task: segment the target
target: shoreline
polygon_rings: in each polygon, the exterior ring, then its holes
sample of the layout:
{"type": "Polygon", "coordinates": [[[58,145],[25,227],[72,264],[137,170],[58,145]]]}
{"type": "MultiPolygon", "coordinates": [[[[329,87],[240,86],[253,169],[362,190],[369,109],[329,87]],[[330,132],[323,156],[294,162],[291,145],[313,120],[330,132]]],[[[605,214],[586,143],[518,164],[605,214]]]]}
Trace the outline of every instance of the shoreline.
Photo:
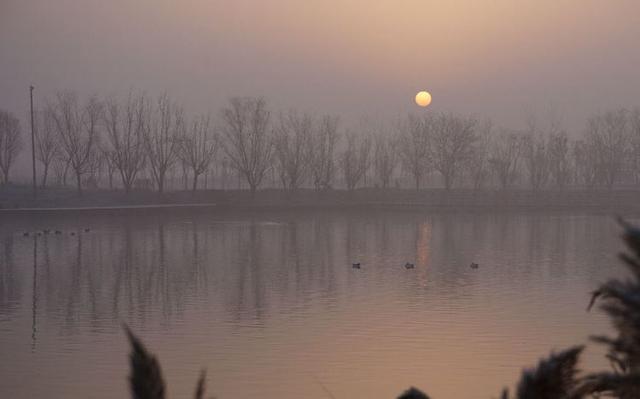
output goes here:
{"type": "Polygon", "coordinates": [[[436,206],[418,203],[395,203],[362,202],[358,203],[290,204],[203,204],[199,203],[187,204],[167,204],[77,207],[27,208],[0,209],[0,217],[30,217],[51,215],[123,214],[121,215],[155,214],[160,212],[183,213],[223,213],[248,212],[253,213],[286,212],[327,211],[412,212],[437,213],[499,214],[518,213],[551,213],[574,214],[604,214],[630,216],[640,215],[640,210],[636,207],[603,206],[579,207],[569,205],[552,207],[536,206],[517,206],[495,207],[471,206],[460,207],[448,206],[436,206]]]}
{"type": "Polygon", "coordinates": [[[282,190],[268,189],[258,191],[253,199],[247,190],[226,190],[174,191],[161,195],[148,191],[133,192],[128,194],[118,191],[102,190],[90,191],[79,197],[71,190],[48,190],[40,193],[40,198],[34,199],[28,189],[0,190],[0,215],[29,215],[75,213],[124,213],[174,211],[252,211],[256,212],[306,210],[371,210],[486,213],[521,212],[564,212],[630,214],[640,214],[640,189],[543,191],[517,190],[504,191],[490,190],[455,189],[448,191],[441,189],[410,190],[406,189],[360,189],[352,191],[334,190],[319,192],[308,189],[302,189],[293,195],[282,190]]]}

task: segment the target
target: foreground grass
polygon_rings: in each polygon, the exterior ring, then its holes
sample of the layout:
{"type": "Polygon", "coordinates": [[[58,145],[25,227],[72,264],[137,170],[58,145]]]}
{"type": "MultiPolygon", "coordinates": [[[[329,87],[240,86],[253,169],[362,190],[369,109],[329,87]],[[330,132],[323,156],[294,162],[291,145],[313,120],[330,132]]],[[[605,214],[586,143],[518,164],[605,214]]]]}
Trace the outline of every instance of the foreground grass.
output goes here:
{"type": "MultiPolygon", "coordinates": [[[[634,227],[621,220],[624,231],[623,237],[628,250],[620,255],[620,260],[631,270],[631,277],[626,280],[613,279],[603,284],[592,295],[589,309],[599,300],[601,309],[610,317],[616,333],[614,337],[604,336],[591,336],[591,342],[607,346],[608,350],[607,357],[611,363],[611,370],[579,376],[578,365],[584,346],[578,345],[550,355],[540,361],[535,367],[524,370],[513,397],[506,388],[501,394],[501,399],[576,399],[600,397],[604,396],[622,399],[640,399],[640,229],[634,227]]],[[[164,399],[166,394],[166,386],[158,359],[147,350],[142,342],[125,325],[125,330],[131,345],[130,361],[131,371],[129,378],[132,399],[164,399]]],[[[400,395],[397,399],[429,399],[428,395],[416,388],[412,387],[400,395]]],[[[205,372],[203,371],[198,379],[194,394],[194,399],[205,399],[205,372]]]]}

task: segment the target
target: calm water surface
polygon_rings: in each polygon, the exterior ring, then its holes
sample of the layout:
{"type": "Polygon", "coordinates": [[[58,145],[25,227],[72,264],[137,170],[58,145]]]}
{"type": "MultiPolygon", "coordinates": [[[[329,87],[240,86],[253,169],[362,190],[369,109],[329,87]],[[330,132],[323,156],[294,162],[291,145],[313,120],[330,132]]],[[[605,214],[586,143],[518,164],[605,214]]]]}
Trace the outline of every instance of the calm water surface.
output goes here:
{"type": "MultiPolygon", "coordinates": [[[[614,257],[621,248],[618,228],[609,216],[531,215],[447,215],[403,212],[324,212],[249,214],[188,214],[156,215],[44,217],[0,220],[0,396],[8,398],[127,398],[128,346],[120,325],[126,321],[160,358],[172,398],[191,396],[200,368],[207,368],[209,392],[217,397],[328,398],[359,397],[392,398],[410,385],[417,385],[436,398],[496,398],[503,386],[514,384],[523,366],[531,365],[551,350],[586,341],[589,334],[609,332],[607,320],[598,312],[585,313],[590,291],[605,279],[625,273],[614,257]],[[22,237],[24,230],[60,229],[63,234],[22,237]],[[406,261],[416,263],[414,271],[403,268],[406,261]],[[350,266],[355,260],[363,264],[359,271],[350,266]],[[481,265],[476,271],[468,267],[473,260],[481,265]]],[[[589,346],[582,368],[606,367],[600,348],[589,346]]]]}

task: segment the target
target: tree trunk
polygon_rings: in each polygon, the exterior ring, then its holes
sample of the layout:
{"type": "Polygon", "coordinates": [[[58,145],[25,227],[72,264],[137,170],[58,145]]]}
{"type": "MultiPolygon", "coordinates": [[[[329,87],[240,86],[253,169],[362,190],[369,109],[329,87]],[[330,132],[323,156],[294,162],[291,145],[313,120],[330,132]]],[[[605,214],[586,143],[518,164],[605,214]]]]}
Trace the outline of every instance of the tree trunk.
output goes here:
{"type": "Polygon", "coordinates": [[[164,187],[165,173],[166,172],[162,171],[158,173],[158,177],[157,181],[158,187],[158,192],[159,194],[163,194],[164,192],[164,187]]]}
{"type": "Polygon", "coordinates": [[[63,181],[62,181],[64,186],[68,185],[67,184],[68,171],[70,166],[70,162],[67,161],[65,164],[65,167],[63,173],[63,181]]]}
{"type": "Polygon", "coordinates": [[[199,174],[194,171],[194,173],[192,185],[192,190],[195,194],[195,192],[197,188],[197,182],[199,175],[199,174]]]}
{"type": "Polygon", "coordinates": [[[182,170],[182,177],[183,189],[186,191],[188,188],[189,183],[188,182],[188,174],[187,170],[183,165],[182,170]]]}
{"type": "Polygon", "coordinates": [[[81,177],[81,173],[77,172],[76,171],[76,176],[77,192],[78,196],[82,196],[82,190],[81,177]]]}
{"type": "Polygon", "coordinates": [[[41,188],[46,188],[48,173],[49,168],[49,164],[44,164],[44,167],[42,179],[41,188]]]}
{"type": "Polygon", "coordinates": [[[452,177],[447,174],[446,174],[442,177],[444,177],[445,190],[448,191],[451,189],[452,183],[452,177]]]}
{"type": "Polygon", "coordinates": [[[615,180],[615,175],[612,174],[614,173],[609,173],[607,177],[606,178],[606,182],[608,190],[612,190],[615,180]]]}

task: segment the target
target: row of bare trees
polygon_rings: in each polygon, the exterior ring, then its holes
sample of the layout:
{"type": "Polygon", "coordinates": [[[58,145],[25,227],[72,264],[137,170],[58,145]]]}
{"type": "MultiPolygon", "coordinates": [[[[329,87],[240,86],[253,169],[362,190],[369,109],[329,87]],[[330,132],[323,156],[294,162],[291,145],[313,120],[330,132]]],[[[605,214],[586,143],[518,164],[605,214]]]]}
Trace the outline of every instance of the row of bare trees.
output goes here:
{"type": "MultiPolygon", "coordinates": [[[[84,187],[95,187],[107,180],[109,188],[120,187],[127,193],[136,188],[154,188],[164,193],[170,175],[181,172],[185,183],[191,178],[190,188],[196,191],[200,177],[209,173],[226,179],[230,171],[253,192],[269,184],[293,192],[302,187],[312,187],[319,191],[341,186],[351,190],[364,186],[388,188],[407,181],[417,189],[430,185],[441,185],[448,190],[453,187],[498,188],[528,187],[533,190],[564,189],[570,186],[611,188],[618,183],[640,185],[640,110],[614,110],[592,115],[579,139],[571,139],[556,117],[541,121],[530,116],[521,130],[497,129],[489,122],[450,113],[428,113],[409,116],[391,126],[382,127],[364,123],[355,129],[346,129],[335,115],[317,117],[295,111],[273,113],[262,98],[232,98],[215,118],[207,114],[188,118],[182,106],[165,94],[156,98],[134,93],[123,99],[90,97],[82,102],[73,92],[56,94],[36,115],[36,157],[40,164],[41,186],[46,186],[53,173],[57,184],[67,184],[70,175],[80,195],[84,187]]],[[[18,118],[0,110],[0,166],[5,184],[9,179],[9,172],[23,146],[18,118]]]]}
{"type": "Polygon", "coordinates": [[[22,137],[20,131],[20,126],[19,119],[10,113],[2,110],[0,110],[0,170],[2,173],[2,180],[4,184],[8,183],[9,181],[10,170],[14,163],[16,158],[21,150],[23,145],[22,137]]]}
{"type": "Polygon", "coordinates": [[[198,177],[208,169],[215,156],[218,142],[213,132],[213,128],[209,116],[198,116],[187,122],[182,107],[165,94],[154,101],[142,94],[137,95],[131,94],[123,102],[112,98],[102,100],[92,97],[81,104],[74,93],[59,93],[39,114],[37,127],[37,158],[42,165],[42,186],[46,186],[51,165],[57,166],[59,178],[65,183],[68,170],[73,173],[78,193],[82,193],[84,185],[97,184],[99,173],[106,171],[110,188],[114,186],[114,176],[118,176],[122,187],[127,193],[131,191],[144,173],[150,175],[154,185],[161,194],[164,190],[168,172],[180,162],[185,170],[189,170],[193,179],[192,188],[197,188],[198,177]]]}
{"type": "Polygon", "coordinates": [[[507,189],[517,185],[537,190],[548,188],[564,189],[570,185],[589,188],[598,187],[612,188],[616,183],[640,185],[640,109],[631,111],[620,109],[591,115],[584,133],[578,140],[571,140],[557,119],[551,118],[542,124],[533,117],[528,118],[525,129],[519,131],[504,129],[494,130],[490,122],[480,123],[476,120],[450,114],[433,114],[420,118],[410,117],[399,138],[404,169],[411,174],[418,188],[423,176],[436,172],[440,177],[446,190],[464,179],[473,188],[482,188],[492,181],[500,188],[507,189]]]}

